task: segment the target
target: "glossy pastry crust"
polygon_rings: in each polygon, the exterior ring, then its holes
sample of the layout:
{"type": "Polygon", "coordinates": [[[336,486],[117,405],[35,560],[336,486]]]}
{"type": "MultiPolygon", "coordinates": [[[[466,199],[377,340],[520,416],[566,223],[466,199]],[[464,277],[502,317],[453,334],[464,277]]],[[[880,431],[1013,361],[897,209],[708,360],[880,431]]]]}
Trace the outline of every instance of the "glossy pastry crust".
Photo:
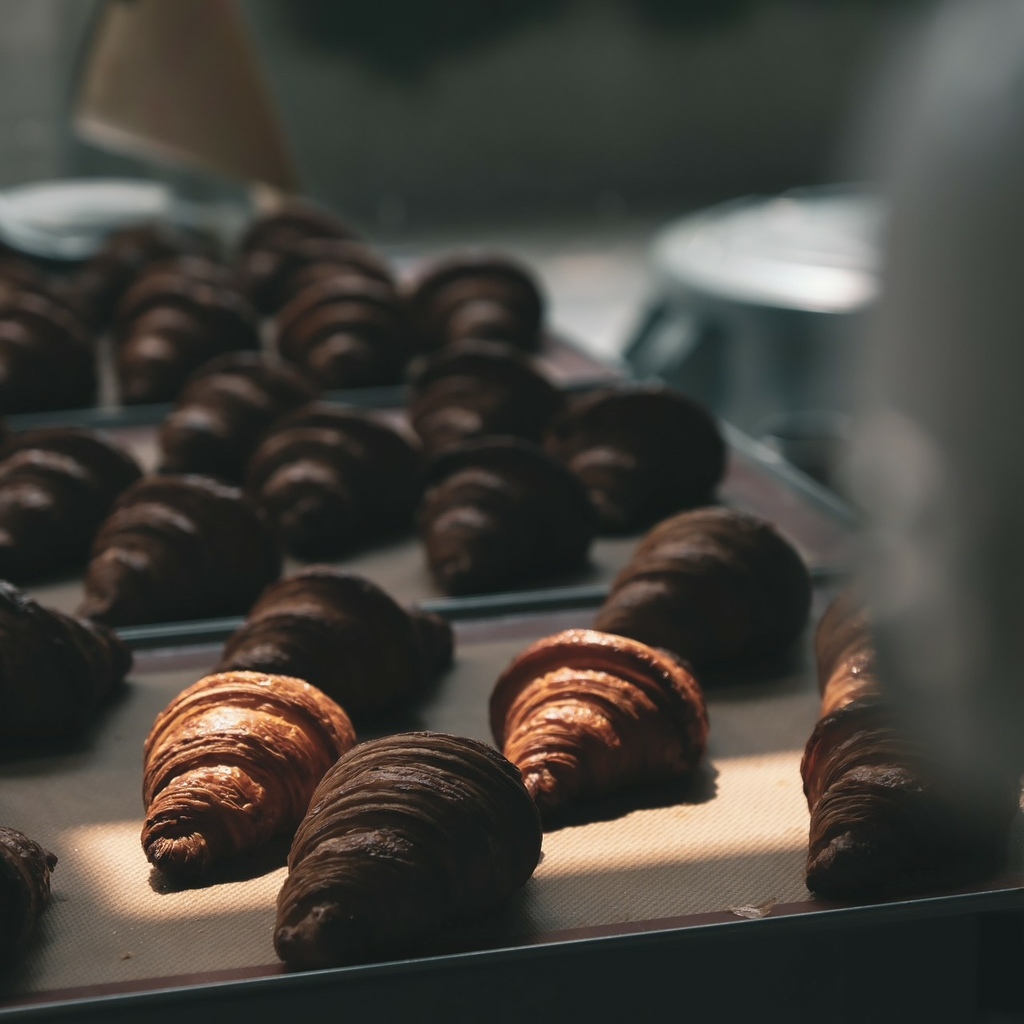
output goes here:
{"type": "Polygon", "coordinates": [[[281,549],[261,512],[240,489],[200,475],[144,477],[123,492],[97,534],[83,584],[84,593],[78,614],[116,626],[245,614],[266,584],[281,575],[281,549]]]}
{"type": "Polygon", "coordinates": [[[645,528],[674,512],[710,502],[726,471],[727,447],[715,419],[703,405],[668,387],[630,385],[614,389],[600,389],[571,397],[565,411],[550,425],[545,437],[545,448],[581,479],[594,505],[600,533],[622,533],[645,528]]]}
{"type": "Polygon", "coordinates": [[[43,606],[9,583],[0,580],[0,738],[18,745],[78,736],[91,722],[99,708],[121,685],[132,663],[131,652],[111,629],[43,606]]]}
{"type": "Polygon", "coordinates": [[[20,584],[57,572],[80,568],[87,560],[95,533],[119,494],[142,476],[141,468],[127,451],[96,431],[70,427],[56,427],[17,432],[0,443],[0,577],[20,584]]]}
{"type": "Polygon", "coordinates": [[[319,784],[291,846],[288,875],[279,894],[274,943],[279,957],[291,966],[304,969],[337,966],[385,956],[424,951],[453,923],[495,912],[530,879],[540,857],[542,833],[538,811],[522,783],[518,770],[491,746],[473,739],[432,732],[400,733],[360,744],[338,761],[319,784]]]}
{"type": "Polygon", "coordinates": [[[702,689],[688,668],[672,655],[627,638],[588,629],[571,629],[539,640],[520,653],[499,676],[490,699],[490,724],[497,746],[520,769],[527,789],[545,816],[579,800],[613,794],[621,790],[688,776],[700,762],[707,745],[708,717],[702,689]]]}
{"type": "Polygon", "coordinates": [[[587,496],[577,479],[533,443],[513,437],[478,438],[447,449],[430,462],[424,477],[424,492],[416,520],[430,570],[440,588],[450,594],[480,593],[544,579],[581,568],[586,562],[593,537],[593,513],[587,496]]]}
{"type": "Polygon", "coordinates": [[[674,652],[698,669],[739,663],[770,655],[792,644],[806,626],[811,600],[811,578],[799,552],[767,521],[744,511],[721,507],[707,507],[679,513],[659,523],[643,537],[629,561],[617,575],[593,623],[596,629],[627,636],[674,652]]]}
{"type": "Polygon", "coordinates": [[[336,699],[356,721],[402,709],[419,696],[432,678],[452,663],[453,643],[451,626],[439,616],[414,608],[404,608],[374,582],[332,566],[311,566],[285,576],[267,587],[248,615],[244,624],[227,640],[217,670],[257,670],[301,677],[336,699]]]}
{"type": "Polygon", "coordinates": [[[39,917],[50,900],[50,878],[57,862],[56,856],[19,831],[6,827],[0,827],[0,953],[5,959],[15,954],[27,944],[39,917]]]}
{"type": "Polygon", "coordinates": [[[225,672],[208,675],[183,691],[158,715],[144,745],[143,801],[147,810],[141,840],[147,858],[155,867],[182,882],[200,881],[216,863],[257,850],[275,836],[290,834],[305,814],[312,793],[327,769],[356,742],[354,730],[346,712],[324,693],[303,680],[260,672],[225,672]]]}
{"type": "Polygon", "coordinates": [[[822,896],[842,900],[861,900],[913,893],[938,886],[960,885],[995,870],[1006,857],[1009,825],[1018,808],[1020,783],[1010,778],[999,792],[973,792],[964,780],[953,777],[898,718],[880,686],[868,616],[850,590],[845,592],[829,606],[819,623],[815,641],[823,710],[803,753],[801,770],[810,816],[806,878],[809,890],[822,896]]]}

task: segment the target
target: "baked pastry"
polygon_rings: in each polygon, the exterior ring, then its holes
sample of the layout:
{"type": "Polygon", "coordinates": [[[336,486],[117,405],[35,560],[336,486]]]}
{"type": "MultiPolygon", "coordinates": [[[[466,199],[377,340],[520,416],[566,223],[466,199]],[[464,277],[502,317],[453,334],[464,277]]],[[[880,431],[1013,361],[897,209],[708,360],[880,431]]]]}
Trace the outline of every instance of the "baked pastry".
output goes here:
{"type": "Polygon", "coordinates": [[[548,427],[544,446],[582,481],[595,507],[599,533],[625,533],[650,527],[653,523],[683,509],[709,503],[726,470],[727,448],[715,419],[703,405],[668,387],[653,385],[625,385],[571,396],[563,413],[548,427]]]}
{"type": "Polygon", "coordinates": [[[342,705],[356,722],[400,709],[418,697],[433,678],[451,664],[453,649],[452,627],[441,617],[414,607],[405,608],[373,582],[331,566],[309,566],[269,585],[249,612],[244,624],[227,640],[216,671],[253,670],[298,676],[323,690],[342,705]]]}
{"type": "Polygon", "coordinates": [[[412,366],[408,382],[407,408],[411,425],[418,435],[427,454],[435,454],[444,448],[468,439],[490,435],[519,436],[538,443],[553,416],[561,409],[565,400],[564,392],[553,384],[524,352],[504,343],[471,340],[453,344],[420,359],[412,366]]]}
{"type": "Polygon", "coordinates": [[[116,373],[121,401],[126,404],[169,402],[175,400],[188,376],[209,360],[225,352],[258,349],[261,345],[259,315],[238,289],[229,269],[203,257],[193,256],[155,263],[139,275],[117,303],[113,333],[116,373]]]}
{"type": "Polygon", "coordinates": [[[659,523],[643,537],[630,559],[615,577],[593,623],[596,629],[633,638],[674,652],[699,670],[744,662],[774,654],[792,644],[806,626],[811,600],[811,584],[807,568],[799,553],[769,522],[753,514],[722,507],[708,507],[679,513],[659,523]]]}
{"type": "Polygon", "coordinates": [[[190,375],[178,396],[175,406],[161,425],[158,432],[159,470],[166,473],[196,473],[214,476],[232,483],[241,483],[247,461],[263,434],[273,422],[290,410],[314,400],[320,394],[317,385],[297,368],[268,353],[241,351],[223,354],[205,363],[190,375]]]}
{"type": "Polygon", "coordinates": [[[96,402],[98,382],[95,352],[92,338],[79,318],[65,306],[38,291],[18,290],[0,300],[0,413],[4,414],[90,407],[96,402]]]}
{"type": "Polygon", "coordinates": [[[182,882],[200,882],[215,864],[259,849],[276,836],[290,836],[305,813],[314,788],[331,765],[355,743],[355,733],[346,712],[322,692],[301,679],[256,672],[227,672],[208,675],[178,694],[157,717],[144,744],[143,796],[146,813],[141,839],[146,856],[156,868],[182,882]]]}
{"type": "Polygon", "coordinates": [[[100,433],[83,428],[55,427],[18,432],[0,442],[0,578],[23,584],[57,572],[79,568],[87,561],[94,535],[119,494],[142,475],[141,468],[130,453],[100,433]]]}
{"type": "Polygon", "coordinates": [[[362,742],[341,758],[322,779],[296,832],[288,858],[289,871],[278,897],[274,943],[278,956],[290,966],[307,970],[426,950],[454,923],[494,913],[529,880],[539,860],[543,836],[538,813],[514,766],[489,745],[473,739],[433,732],[410,732],[362,742]]]}
{"type": "Polygon", "coordinates": [[[403,290],[419,337],[419,349],[432,351],[451,343],[468,339],[481,339],[502,341],[529,352],[539,350],[547,301],[531,268],[505,253],[456,252],[428,261],[408,279],[403,290]]]}
{"type": "Polygon", "coordinates": [[[278,419],[249,458],[245,480],[246,488],[263,507],[289,553],[304,559],[326,559],[340,556],[359,546],[411,528],[413,512],[419,493],[420,451],[409,438],[373,413],[313,402],[278,419]]]}
{"type": "Polygon", "coordinates": [[[807,742],[800,767],[810,814],[806,883],[811,892],[837,900],[861,900],[911,893],[933,887],[963,884],[995,870],[1007,855],[1009,827],[1019,805],[1020,779],[1008,779],[998,791],[984,792],[946,770],[897,717],[880,684],[868,614],[850,590],[829,604],[814,635],[822,714],[807,742]]]}
{"type": "Polygon", "coordinates": [[[84,579],[84,594],[78,614],[116,626],[245,614],[265,585],[281,575],[281,551],[262,514],[238,488],[198,475],[144,477],[124,491],[97,533],[84,579]]]}
{"type": "Polygon", "coordinates": [[[205,233],[189,230],[165,221],[149,221],[124,227],[109,234],[96,252],[84,262],[70,278],[67,296],[79,311],[86,323],[94,330],[105,330],[111,323],[117,303],[137,275],[152,263],[187,255],[196,255],[216,260],[219,255],[218,247],[213,237],[205,233]]]}
{"type": "Polygon", "coordinates": [[[274,343],[280,355],[304,369],[328,390],[391,385],[401,383],[407,365],[413,354],[413,337],[404,307],[393,285],[368,276],[344,275],[324,277],[305,286],[273,318],[274,343]]]}
{"type": "Polygon", "coordinates": [[[277,289],[282,273],[282,264],[298,242],[308,238],[357,239],[358,233],[328,210],[305,201],[291,200],[272,210],[260,214],[252,220],[239,241],[236,262],[237,273],[243,290],[252,303],[263,313],[272,313],[278,293],[277,289]]]}
{"type": "Polygon", "coordinates": [[[417,514],[418,528],[432,575],[443,592],[456,595],[486,592],[549,578],[585,566],[593,536],[593,514],[586,494],[574,475],[532,443],[518,438],[480,438],[447,449],[434,459],[426,471],[423,497],[417,514]]]}
{"type": "Polygon", "coordinates": [[[704,755],[708,733],[708,717],[702,688],[687,667],[674,655],[621,636],[586,629],[571,629],[538,640],[516,656],[497,679],[490,698],[490,726],[498,748],[520,769],[525,785],[545,817],[583,799],[610,795],[623,790],[690,776],[704,755]]]}
{"type": "Polygon", "coordinates": [[[0,827],[0,955],[6,965],[11,957],[27,944],[39,917],[49,902],[51,873],[57,864],[57,857],[21,832],[7,827],[0,827]]]}
{"type": "Polygon", "coordinates": [[[0,581],[0,737],[9,744],[68,739],[79,734],[90,724],[101,705],[120,687],[133,661],[130,651],[121,639],[107,627],[42,606],[7,581],[0,581]]]}

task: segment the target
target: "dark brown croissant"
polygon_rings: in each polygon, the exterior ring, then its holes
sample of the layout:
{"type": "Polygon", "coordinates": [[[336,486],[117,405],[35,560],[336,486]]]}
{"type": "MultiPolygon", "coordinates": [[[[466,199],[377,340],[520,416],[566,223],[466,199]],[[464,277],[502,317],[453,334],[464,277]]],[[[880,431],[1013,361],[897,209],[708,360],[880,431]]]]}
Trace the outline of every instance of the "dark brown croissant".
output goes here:
{"type": "Polygon", "coordinates": [[[230,352],[206,362],[188,378],[172,410],[159,429],[160,472],[195,473],[214,476],[232,483],[241,483],[247,461],[262,435],[273,422],[290,410],[315,399],[320,391],[315,383],[294,366],[265,352],[230,352]]]}
{"type": "Polygon", "coordinates": [[[133,455],[101,434],[87,429],[56,427],[15,433],[0,445],[0,577],[21,584],[55,572],[77,568],[87,561],[95,533],[119,494],[143,474],[133,455]]]}
{"type": "Polygon", "coordinates": [[[663,521],[646,534],[627,563],[616,576],[594,621],[595,629],[627,636],[672,651],[699,669],[742,662],[772,654],[790,645],[804,629],[810,609],[811,585],[807,567],[794,547],[768,522],[752,514],[721,507],[710,507],[679,513],[663,521]]]}
{"type": "Polygon", "coordinates": [[[276,421],[250,457],[246,473],[246,487],[266,511],[288,551],[302,559],[325,559],[337,557],[360,545],[411,527],[414,507],[419,494],[419,452],[409,438],[372,413],[315,402],[290,412],[276,421]]]}
{"type": "Polygon", "coordinates": [[[112,321],[117,303],[139,273],[152,263],[188,255],[195,255],[213,259],[218,258],[218,247],[212,237],[204,233],[187,230],[166,222],[153,221],[129,226],[112,232],[97,251],[71,277],[67,295],[93,330],[105,329],[112,321]]]}
{"type": "Polygon", "coordinates": [[[393,285],[368,276],[344,275],[324,277],[307,285],[276,314],[273,322],[276,348],[282,357],[304,368],[327,390],[390,385],[400,383],[413,352],[413,338],[403,304],[393,285]]]}
{"type": "Polygon", "coordinates": [[[121,401],[127,404],[170,402],[176,398],[190,374],[212,358],[229,351],[258,349],[260,345],[260,326],[257,312],[239,291],[228,268],[196,255],[154,264],[140,274],[118,303],[113,331],[116,370],[121,401]]]}
{"type": "Polygon", "coordinates": [[[18,742],[69,738],[82,732],[104,701],[121,685],[133,661],[130,650],[111,629],[40,605],[9,583],[0,580],[0,739],[18,742]]]}
{"type": "Polygon", "coordinates": [[[342,705],[356,721],[395,710],[419,696],[431,678],[451,664],[453,643],[451,627],[443,618],[416,608],[405,609],[373,582],[330,566],[309,566],[269,585],[250,611],[243,626],[227,640],[217,671],[254,670],[298,676],[323,690],[342,705]]]}
{"type": "Polygon", "coordinates": [[[636,786],[684,777],[692,772],[702,757],[707,744],[708,720],[703,690],[688,669],[675,656],[627,638],[588,629],[571,629],[539,640],[520,653],[499,676],[490,699],[490,725],[498,747],[520,770],[527,789],[545,816],[581,799],[607,795],[636,786]]]}
{"type": "Polygon", "coordinates": [[[97,534],[84,580],[84,595],[78,614],[117,626],[245,614],[265,585],[281,574],[281,550],[260,511],[236,488],[207,477],[187,475],[145,477],[123,492],[97,534]]]}
{"type": "Polygon", "coordinates": [[[40,293],[22,290],[11,294],[0,302],[0,414],[90,407],[96,402],[98,380],[93,340],[78,317],[65,306],[40,293]]]}
{"type": "Polygon", "coordinates": [[[801,769],[810,815],[806,880],[810,891],[833,899],[869,899],[964,883],[996,869],[1007,853],[1009,824],[1017,809],[1020,792],[1019,779],[1009,779],[1001,791],[981,793],[950,775],[898,721],[880,686],[867,614],[848,590],[830,605],[821,619],[815,636],[819,681],[822,694],[821,716],[805,748],[801,769]]]}
{"type": "Polygon", "coordinates": [[[470,594],[500,589],[550,577],[585,565],[593,535],[592,511],[583,487],[565,468],[532,443],[515,438],[482,438],[449,448],[434,459],[425,476],[425,493],[418,512],[418,526],[431,572],[440,587],[449,594],[470,594]]]}
{"type": "Polygon", "coordinates": [[[287,272],[285,267],[295,246],[306,239],[356,239],[357,232],[327,210],[305,202],[293,201],[255,217],[244,233],[239,243],[236,267],[243,290],[252,303],[264,314],[274,312],[279,296],[279,284],[287,272]]]}
{"type": "Polygon", "coordinates": [[[519,261],[503,253],[458,252],[429,261],[407,281],[404,291],[419,337],[419,347],[427,352],[461,340],[478,339],[502,341],[527,351],[535,351],[540,347],[546,302],[539,283],[531,269],[519,261]]]}
{"type": "Polygon", "coordinates": [[[201,880],[214,864],[258,849],[276,836],[290,836],[305,813],[312,793],[326,771],[355,743],[355,732],[345,711],[319,690],[301,679],[256,672],[227,672],[208,675],[183,691],[158,715],[145,742],[143,792],[146,814],[141,840],[148,860],[158,869],[186,883],[201,880]]]}
{"type": "Polygon", "coordinates": [[[647,528],[666,516],[689,507],[709,503],[726,470],[727,448],[714,418],[701,404],[668,387],[636,385],[613,389],[603,389],[573,396],[562,414],[549,426],[544,446],[582,481],[595,507],[599,533],[622,533],[647,528]]]}
{"type": "Polygon", "coordinates": [[[50,876],[57,863],[56,856],[22,833],[12,828],[0,827],[0,956],[6,964],[11,956],[26,945],[40,915],[48,904],[50,896],[50,876]]]}
{"type": "Polygon", "coordinates": [[[423,357],[413,366],[409,381],[408,413],[413,428],[419,436],[426,454],[434,454],[449,446],[473,438],[490,435],[519,436],[538,443],[550,421],[563,404],[564,395],[521,350],[500,342],[464,341],[423,357]]]}
{"type": "Polygon", "coordinates": [[[539,861],[542,839],[539,815],[514,766],[490,746],[476,740],[433,732],[413,732],[359,743],[324,776],[295,835],[289,856],[289,873],[279,894],[274,943],[279,957],[291,966],[304,969],[334,966],[425,949],[453,923],[495,912],[529,880],[539,861]]]}

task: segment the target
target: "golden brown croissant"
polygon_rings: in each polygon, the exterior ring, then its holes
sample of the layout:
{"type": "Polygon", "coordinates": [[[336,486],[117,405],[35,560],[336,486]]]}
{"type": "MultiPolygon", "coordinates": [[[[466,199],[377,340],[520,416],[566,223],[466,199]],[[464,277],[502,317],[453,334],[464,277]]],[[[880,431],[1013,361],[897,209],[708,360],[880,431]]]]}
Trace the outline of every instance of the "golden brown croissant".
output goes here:
{"type": "Polygon", "coordinates": [[[618,573],[593,623],[596,629],[626,636],[672,651],[697,668],[733,664],[770,655],[789,646],[804,629],[810,609],[811,585],[807,567],[798,552],[769,522],[749,513],[721,507],[708,507],[679,513],[659,523],[644,536],[627,564],[618,573]]]}
{"type": "Polygon", "coordinates": [[[65,306],[41,293],[22,290],[11,293],[0,301],[0,410],[1,414],[90,407],[95,403],[98,385],[95,351],[92,338],[79,318],[65,306]]]}
{"type": "Polygon", "coordinates": [[[498,747],[521,771],[526,787],[545,816],[581,799],[609,795],[628,788],[685,777],[695,769],[707,747],[708,717],[702,689],[687,667],[672,654],[620,636],[589,629],[572,629],[538,640],[519,654],[500,675],[490,697],[490,723],[498,747]]]}
{"type": "Polygon", "coordinates": [[[847,590],[826,609],[815,634],[819,683],[822,695],[821,716],[805,748],[800,769],[810,812],[806,882],[812,892],[834,899],[864,899],[912,893],[929,887],[962,884],[996,869],[1007,853],[1009,823],[1017,810],[1020,791],[1019,779],[1008,779],[1000,792],[981,792],[944,769],[900,720],[881,689],[867,612],[847,590]]]}
{"type": "Polygon", "coordinates": [[[472,739],[434,732],[411,732],[363,742],[342,757],[323,778],[294,837],[288,861],[289,873],[279,894],[274,943],[279,957],[291,966],[304,969],[334,966],[425,949],[453,923],[494,912],[529,880],[539,860],[542,834],[538,812],[513,765],[489,745],[472,739]]]}
{"type": "Polygon", "coordinates": [[[420,454],[412,439],[372,413],[314,402],[285,414],[272,425],[248,461],[244,485],[265,510],[287,549],[299,559],[324,559],[341,556],[360,545],[411,528],[413,511],[419,494],[420,454]]]}
{"type": "Polygon", "coordinates": [[[267,352],[229,352],[205,363],[188,378],[172,410],[159,429],[160,472],[195,473],[214,476],[232,483],[242,483],[246,462],[262,436],[273,422],[290,410],[313,400],[319,395],[319,389],[313,381],[295,367],[267,352]]]}
{"type": "Polygon", "coordinates": [[[645,528],[673,513],[710,501],[726,470],[727,448],[714,418],[703,405],[668,387],[653,385],[633,385],[612,389],[602,389],[572,396],[564,412],[549,426],[544,446],[582,481],[594,503],[599,533],[623,533],[645,528]]]}
{"type": "Polygon", "coordinates": [[[208,477],[187,475],[144,477],[123,492],[97,534],[84,580],[84,594],[78,614],[116,626],[245,614],[267,583],[280,576],[282,558],[279,546],[263,516],[241,490],[208,477]]]}
{"type": "Polygon", "coordinates": [[[262,313],[274,312],[279,298],[279,287],[294,248],[305,239],[355,239],[358,233],[326,209],[303,201],[294,200],[255,217],[243,234],[238,247],[236,267],[243,291],[262,313]]]}
{"type": "Polygon", "coordinates": [[[189,375],[209,360],[225,352],[260,348],[260,322],[256,311],[238,289],[228,268],[200,256],[189,256],[153,264],[139,275],[118,302],[113,331],[116,373],[121,401],[126,404],[169,402],[176,398],[189,375]]]}
{"type": "Polygon", "coordinates": [[[418,525],[429,567],[438,585],[449,594],[479,593],[548,578],[585,566],[593,534],[593,516],[587,495],[576,478],[534,444],[519,438],[479,438],[447,449],[434,459],[426,472],[424,495],[418,513],[418,525]]]}
{"type": "Polygon", "coordinates": [[[405,309],[393,285],[369,276],[343,275],[322,277],[303,288],[275,315],[273,322],[276,348],[282,357],[303,368],[327,390],[391,385],[400,383],[413,352],[413,338],[405,309]]]}
{"type": "Polygon", "coordinates": [[[107,627],[42,606],[9,583],[0,580],[0,739],[17,743],[69,738],[82,732],[108,697],[120,686],[132,663],[132,655],[122,640],[107,627]]]}
{"type": "Polygon", "coordinates": [[[50,876],[57,863],[56,856],[19,831],[6,827],[0,827],[0,954],[6,964],[11,956],[26,945],[40,915],[48,903],[50,896],[50,876]]]}
{"type": "Polygon", "coordinates": [[[456,252],[429,261],[405,283],[404,292],[419,338],[418,348],[424,351],[432,351],[454,342],[470,339],[503,341],[526,351],[535,351],[540,347],[546,302],[539,283],[531,269],[505,253],[456,252]]]}
{"type": "Polygon", "coordinates": [[[563,404],[564,395],[521,350],[500,342],[467,341],[453,344],[424,357],[411,368],[407,406],[411,425],[419,436],[426,454],[435,454],[444,448],[472,438],[490,435],[519,436],[538,443],[550,421],[563,404]]]}
{"type": "Polygon", "coordinates": [[[15,433],[0,444],[0,577],[18,583],[39,579],[51,573],[78,568],[86,563],[96,531],[119,494],[143,474],[133,455],[101,434],[84,428],[53,427],[15,433]]]}
{"type": "Polygon", "coordinates": [[[269,585],[250,611],[243,626],[227,640],[216,671],[255,670],[301,677],[336,699],[356,721],[396,710],[417,697],[433,677],[451,664],[453,639],[450,625],[439,616],[414,608],[405,609],[373,582],[331,566],[309,566],[269,585]]]}
{"type": "Polygon", "coordinates": [[[184,882],[201,880],[216,863],[255,851],[276,836],[290,836],[305,813],[312,793],[326,771],[355,743],[355,733],[346,712],[326,695],[303,680],[258,672],[225,672],[206,676],[177,695],[155,720],[144,746],[143,796],[146,812],[141,841],[148,860],[158,869],[184,882]]]}

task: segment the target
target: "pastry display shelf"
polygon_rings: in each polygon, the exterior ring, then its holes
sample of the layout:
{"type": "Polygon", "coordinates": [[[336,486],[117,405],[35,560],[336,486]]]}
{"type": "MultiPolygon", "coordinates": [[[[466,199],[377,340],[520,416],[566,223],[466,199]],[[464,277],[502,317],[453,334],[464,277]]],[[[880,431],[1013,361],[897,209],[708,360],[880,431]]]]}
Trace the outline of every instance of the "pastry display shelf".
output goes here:
{"type": "MultiPolygon", "coordinates": [[[[545,832],[542,859],[534,875],[500,914],[452,930],[410,955],[318,971],[293,972],[277,961],[272,944],[276,896],[285,875],[286,842],[227,870],[200,889],[174,890],[156,876],[142,854],[141,749],[152,719],[174,694],[212,668],[221,645],[198,632],[189,644],[139,650],[124,693],[75,747],[0,762],[0,813],[58,854],[52,898],[30,946],[5,972],[0,988],[0,1020],[214,1020],[250,1014],[262,1020],[283,1014],[372,1015],[379,1020],[654,1020],[668,1002],[722,1020],[791,1014],[789,1019],[850,1020],[969,1019],[944,1016],[967,999],[977,935],[984,921],[1024,909],[1024,831],[1016,821],[1006,871],[978,886],[852,906],[815,900],[803,884],[808,818],[799,772],[801,749],[817,717],[817,690],[811,662],[811,623],[799,645],[771,663],[703,678],[711,726],[708,753],[695,778],[682,785],[639,790],[580,806],[545,832]],[[883,999],[886,1012],[870,1013],[871,999],[883,999]]],[[[410,728],[437,729],[490,741],[486,703],[495,678],[516,653],[536,638],[592,621],[591,608],[526,608],[526,600],[514,613],[455,621],[455,664],[406,713],[358,738],[410,728]]],[[[833,583],[817,584],[812,623],[835,591],[833,583]]]]}

